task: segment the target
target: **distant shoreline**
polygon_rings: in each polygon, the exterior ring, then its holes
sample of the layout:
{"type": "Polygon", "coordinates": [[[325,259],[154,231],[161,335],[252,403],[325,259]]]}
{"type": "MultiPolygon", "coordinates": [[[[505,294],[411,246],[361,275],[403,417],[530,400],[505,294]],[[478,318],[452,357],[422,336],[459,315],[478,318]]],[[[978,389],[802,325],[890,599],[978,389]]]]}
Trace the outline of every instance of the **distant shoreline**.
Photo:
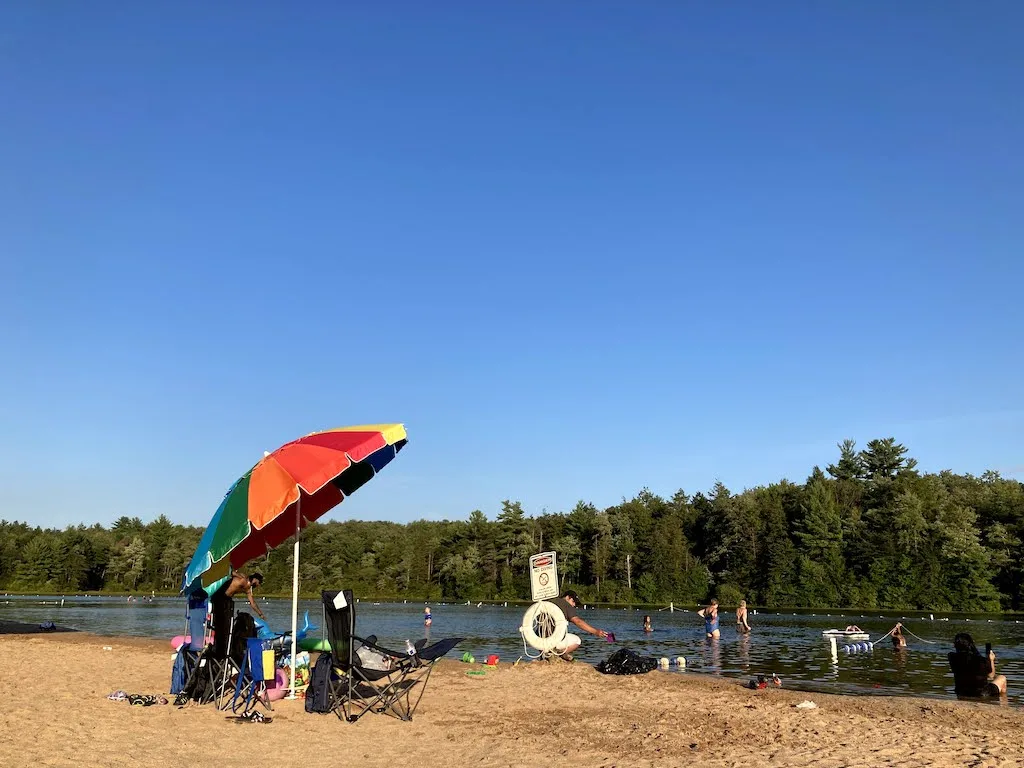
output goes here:
{"type": "MultiPolygon", "coordinates": [[[[830,613],[837,617],[869,618],[881,614],[886,614],[881,618],[897,618],[904,617],[920,619],[932,614],[948,617],[954,616],[1017,617],[1024,616],[1024,610],[988,611],[966,611],[951,609],[826,607],[807,607],[787,606],[765,607],[747,605],[753,615],[809,615],[818,616],[830,613]]],[[[35,596],[39,597],[73,599],[77,598],[147,596],[146,591],[128,592],[85,592],[81,593],[51,592],[40,590],[3,590],[0,594],[0,601],[6,596],[21,598],[35,596]]],[[[371,596],[359,596],[358,601],[362,603],[442,605],[467,605],[467,600],[434,600],[417,597],[371,596]]],[[[669,605],[639,603],[585,603],[586,608],[633,609],[638,611],[665,612],[670,610],[669,605]]],[[[499,606],[503,605],[528,607],[534,601],[526,599],[476,599],[468,601],[470,605],[499,606]]],[[[257,595],[257,600],[291,600],[291,594],[283,592],[257,595]]],[[[675,612],[693,612],[703,606],[696,604],[674,605],[675,612]]],[[[299,600],[314,601],[320,600],[320,593],[299,593],[299,600]]],[[[183,598],[178,592],[158,592],[154,595],[158,598],[183,598]]],[[[732,611],[736,607],[722,605],[721,611],[732,611]]]]}

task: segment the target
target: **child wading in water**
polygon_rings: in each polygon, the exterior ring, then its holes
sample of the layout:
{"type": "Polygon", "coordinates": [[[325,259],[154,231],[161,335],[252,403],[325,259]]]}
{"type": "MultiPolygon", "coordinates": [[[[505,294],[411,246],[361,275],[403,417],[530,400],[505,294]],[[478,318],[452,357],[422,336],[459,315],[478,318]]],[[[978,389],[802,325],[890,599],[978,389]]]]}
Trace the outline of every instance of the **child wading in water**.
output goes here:
{"type": "Polygon", "coordinates": [[[424,623],[425,627],[430,627],[432,623],[431,609],[427,605],[424,610],[424,623]]]}

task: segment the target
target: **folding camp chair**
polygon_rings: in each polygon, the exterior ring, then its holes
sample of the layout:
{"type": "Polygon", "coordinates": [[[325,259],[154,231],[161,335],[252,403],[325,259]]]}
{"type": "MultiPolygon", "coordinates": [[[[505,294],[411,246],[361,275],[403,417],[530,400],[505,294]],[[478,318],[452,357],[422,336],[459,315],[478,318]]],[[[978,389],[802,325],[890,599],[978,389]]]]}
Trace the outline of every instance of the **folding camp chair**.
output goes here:
{"type": "Polygon", "coordinates": [[[170,692],[176,695],[184,689],[189,678],[196,668],[199,657],[206,644],[206,636],[208,613],[208,602],[204,593],[189,596],[186,607],[185,632],[186,642],[178,648],[173,671],[170,692]]]}
{"type": "Polygon", "coordinates": [[[188,648],[196,657],[190,668],[184,687],[176,700],[176,704],[184,704],[191,700],[203,704],[213,702],[220,710],[230,706],[234,691],[235,678],[242,669],[246,651],[245,639],[255,636],[255,626],[250,615],[243,612],[233,615],[226,613],[218,618],[214,611],[211,642],[209,630],[199,633],[194,630],[188,648]],[[196,652],[197,636],[201,644],[196,652]]]}
{"type": "Polygon", "coordinates": [[[276,673],[274,653],[271,647],[271,641],[257,638],[247,638],[246,649],[242,665],[237,677],[233,693],[228,703],[233,712],[247,714],[261,704],[268,711],[273,710],[267,691],[266,681],[275,679],[276,673]]]}
{"type": "Polygon", "coordinates": [[[174,703],[181,705],[191,701],[202,704],[218,701],[224,659],[219,652],[221,648],[226,648],[231,634],[231,615],[218,619],[218,613],[211,610],[210,601],[202,593],[189,596],[188,625],[189,643],[182,649],[186,654],[187,674],[185,682],[174,703]]]}
{"type": "Polygon", "coordinates": [[[341,718],[353,723],[368,711],[391,715],[403,721],[410,721],[422,697],[434,663],[455,647],[463,638],[444,639],[428,646],[420,639],[409,652],[392,651],[378,645],[374,636],[363,638],[355,635],[355,606],[351,590],[322,592],[324,612],[324,626],[331,649],[333,673],[330,680],[330,708],[341,718]]]}
{"type": "Polygon", "coordinates": [[[224,710],[230,707],[235,697],[236,681],[243,676],[248,650],[248,641],[256,637],[255,623],[251,615],[245,612],[237,612],[231,622],[227,641],[214,656],[212,663],[215,679],[215,698],[218,709],[224,710]]]}

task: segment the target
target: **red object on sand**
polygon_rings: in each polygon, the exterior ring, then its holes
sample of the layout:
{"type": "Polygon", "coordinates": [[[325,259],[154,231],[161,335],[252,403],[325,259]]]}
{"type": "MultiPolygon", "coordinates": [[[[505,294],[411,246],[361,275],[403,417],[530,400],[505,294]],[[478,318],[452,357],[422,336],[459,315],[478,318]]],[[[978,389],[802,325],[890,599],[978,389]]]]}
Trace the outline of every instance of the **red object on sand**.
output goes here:
{"type": "Polygon", "coordinates": [[[497,655],[493,654],[488,656],[486,660],[486,664],[491,666],[495,666],[498,664],[499,658],[497,655]]]}

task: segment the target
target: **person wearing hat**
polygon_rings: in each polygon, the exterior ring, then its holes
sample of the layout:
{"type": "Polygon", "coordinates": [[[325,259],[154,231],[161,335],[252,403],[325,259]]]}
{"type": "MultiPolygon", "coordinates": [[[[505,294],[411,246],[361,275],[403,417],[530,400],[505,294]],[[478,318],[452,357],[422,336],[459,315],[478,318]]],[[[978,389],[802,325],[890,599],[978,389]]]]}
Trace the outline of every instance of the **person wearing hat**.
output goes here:
{"type": "MultiPolygon", "coordinates": [[[[552,598],[548,601],[556,606],[561,610],[567,621],[575,625],[585,632],[603,639],[609,635],[606,631],[594,628],[578,616],[577,610],[582,603],[576,592],[571,590],[566,590],[561,597],[552,598]]],[[[572,661],[572,654],[580,645],[582,641],[580,637],[572,633],[567,633],[563,644],[555,649],[559,656],[568,661],[572,661]]]]}

